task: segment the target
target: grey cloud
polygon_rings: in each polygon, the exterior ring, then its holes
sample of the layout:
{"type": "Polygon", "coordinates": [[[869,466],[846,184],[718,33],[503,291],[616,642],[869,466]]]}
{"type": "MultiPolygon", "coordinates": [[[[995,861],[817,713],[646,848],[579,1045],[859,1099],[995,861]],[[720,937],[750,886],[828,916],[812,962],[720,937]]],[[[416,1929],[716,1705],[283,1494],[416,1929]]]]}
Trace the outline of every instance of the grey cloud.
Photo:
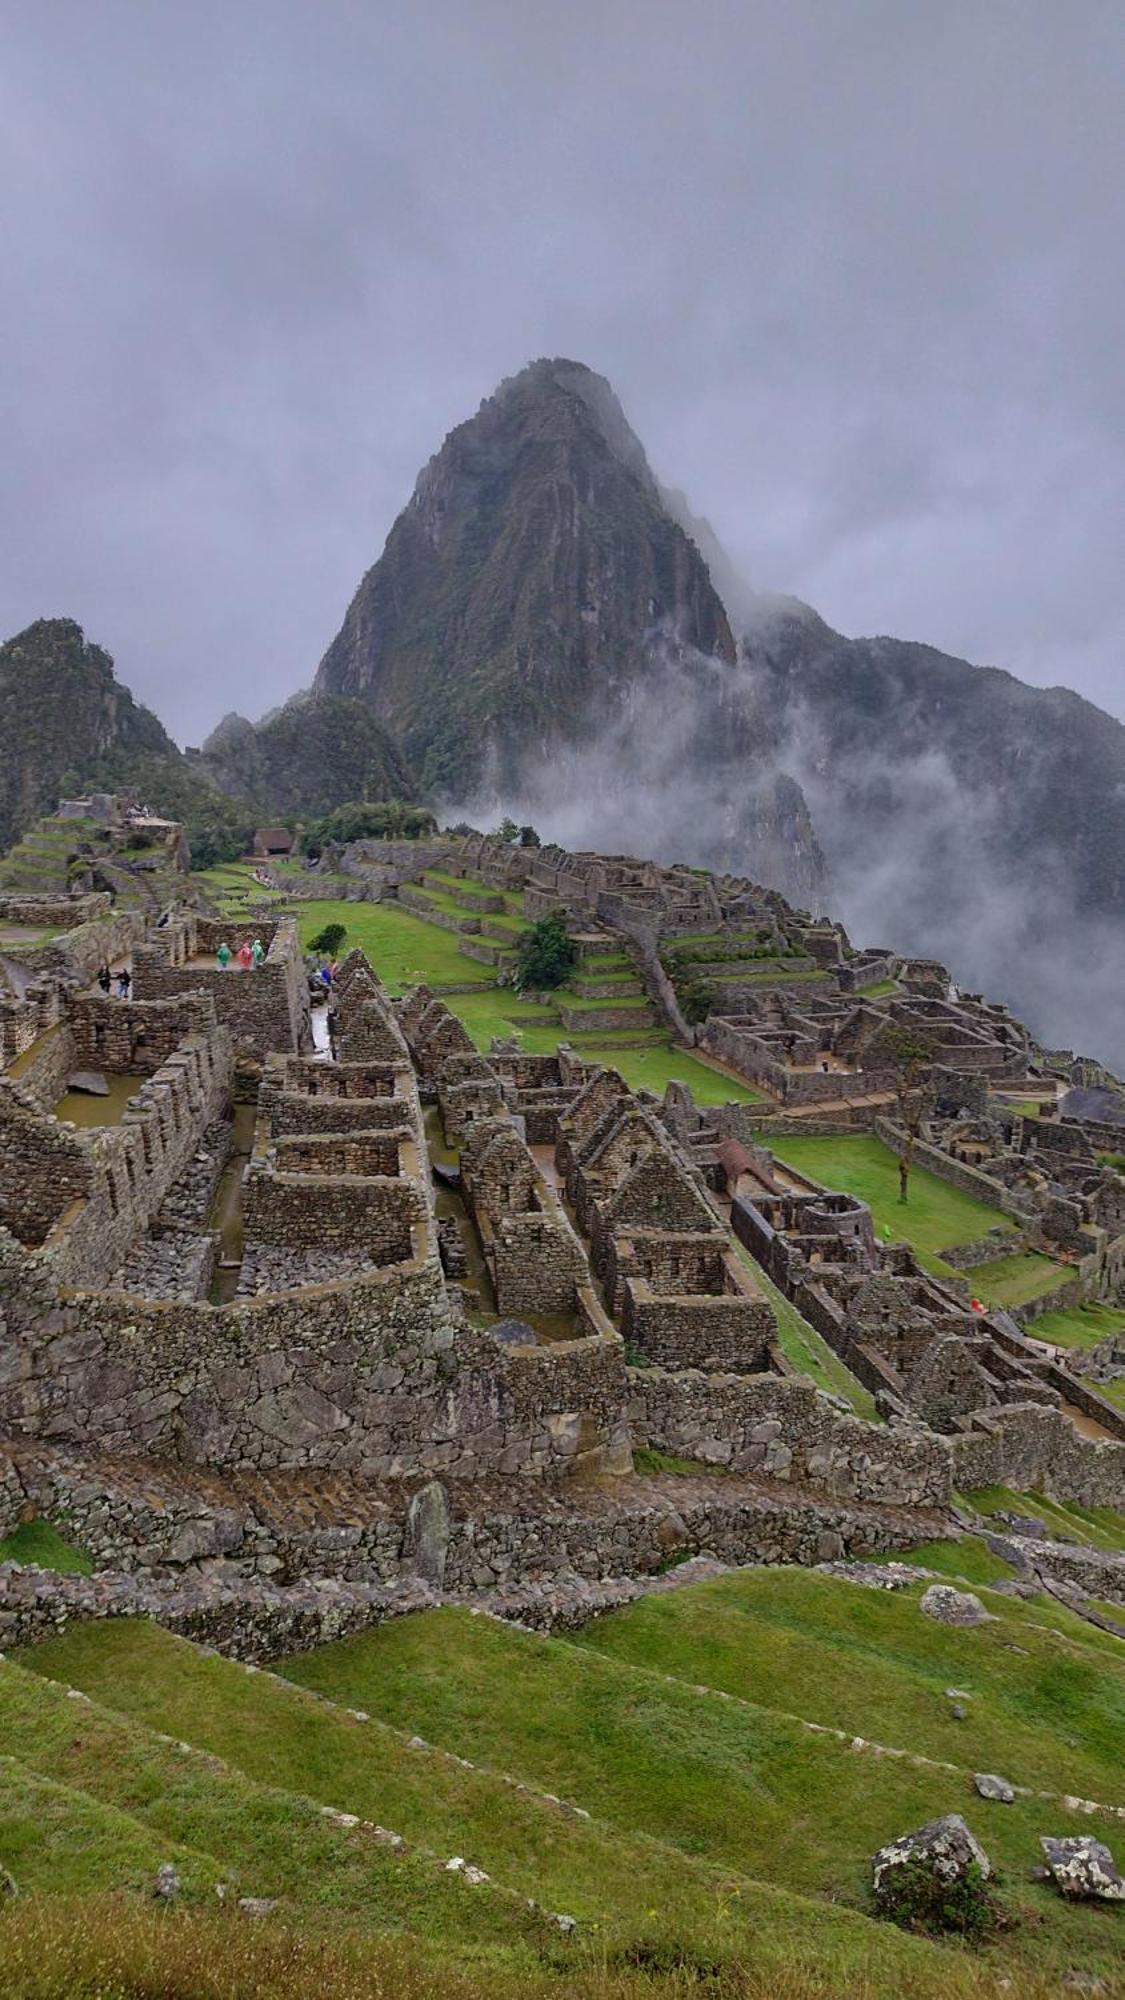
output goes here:
{"type": "Polygon", "coordinates": [[[0,415],[0,630],[66,612],[115,653],[121,675],[188,741],[232,705],[258,713],[307,680],[424,460],[502,376],[538,353],[574,353],[611,377],[663,480],[684,490],[758,586],[800,594],[843,630],[913,636],[1122,709],[1123,322],[1121,85],[1125,80],[1125,18],[1115,0],[1053,1],[705,0],[689,11],[666,0],[579,0],[566,11],[502,0],[436,0],[409,10],[378,0],[199,0],[189,9],[114,0],[0,4],[0,415]]]}

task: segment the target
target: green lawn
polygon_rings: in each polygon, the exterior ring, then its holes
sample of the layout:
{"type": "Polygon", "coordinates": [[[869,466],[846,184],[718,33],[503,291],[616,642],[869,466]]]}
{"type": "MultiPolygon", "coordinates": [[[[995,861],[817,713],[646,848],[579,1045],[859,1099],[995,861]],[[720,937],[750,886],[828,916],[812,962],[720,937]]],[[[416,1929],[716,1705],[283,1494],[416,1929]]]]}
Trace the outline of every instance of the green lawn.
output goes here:
{"type": "Polygon", "coordinates": [[[1028,1253],[994,1260],[974,1267],[964,1274],[969,1280],[976,1296],[988,1304],[1000,1307],[1020,1306],[1055,1290],[1073,1274],[1072,1269],[1038,1253],[1028,1253]]]}
{"type": "Polygon", "coordinates": [[[342,953],[357,947],[363,951],[393,998],[420,983],[435,985],[476,981],[485,993],[492,976],[489,968],[459,952],[456,935],[431,924],[392,901],[377,903],[317,900],[296,905],[300,938],[304,945],[328,923],[343,923],[347,933],[342,953]]]}
{"type": "Polygon", "coordinates": [[[1002,1487],[989,1487],[966,1495],[967,1504],[980,1515],[988,1516],[1001,1512],[1039,1517],[1066,1538],[1111,1552],[1125,1553],[1125,1516],[1106,1508],[1083,1508],[1072,1502],[1063,1503],[1038,1491],[1023,1493],[1002,1487]]]}
{"type": "Polygon", "coordinates": [[[1111,1334],[1125,1330],[1125,1309],[1098,1303],[1090,1303],[1070,1309],[1050,1312],[1036,1318],[1030,1330],[1034,1337],[1062,1347],[1090,1348],[1097,1345],[1111,1334]]]}
{"type": "Polygon", "coordinates": [[[931,1260],[942,1250],[981,1238],[993,1229],[1009,1231],[1013,1226],[1007,1217],[915,1164],[910,1175],[908,1203],[902,1206],[898,1198],[899,1183],[897,1155],[873,1134],[848,1134],[819,1137],[778,1137],[765,1133],[762,1140],[782,1160],[830,1188],[853,1194],[870,1205],[878,1234],[886,1240],[908,1240],[931,1260]]]}
{"type": "Polygon", "coordinates": [[[1001,1580],[1010,1580],[1017,1574],[1011,1565],[993,1553],[980,1536],[966,1535],[959,1539],[925,1542],[912,1547],[908,1552],[896,1551],[871,1558],[877,1565],[905,1561],[978,1586],[991,1584],[1001,1580]]]}
{"type": "Polygon", "coordinates": [[[22,1524],[0,1542],[0,1562],[13,1562],[58,1573],[91,1574],[95,1566],[89,1556],[69,1543],[49,1524],[39,1519],[22,1524]]]}
{"type": "MultiPolygon", "coordinates": [[[[698,1105],[716,1105],[731,1102],[752,1103],[761,1101],[761,1095],[750,1086],[741,1084],[695,1059],[692,1054],[669,1045],[661,1048],[607,1050],[601,1059],[618,1070],[632,1089],[644,1088],[661,1097],[669,1081],[680,1081],[690,1086],[698,1105]]],[[[587,1059],[596,1059],[583,1047],[581,1053],[587,1059]]]]}

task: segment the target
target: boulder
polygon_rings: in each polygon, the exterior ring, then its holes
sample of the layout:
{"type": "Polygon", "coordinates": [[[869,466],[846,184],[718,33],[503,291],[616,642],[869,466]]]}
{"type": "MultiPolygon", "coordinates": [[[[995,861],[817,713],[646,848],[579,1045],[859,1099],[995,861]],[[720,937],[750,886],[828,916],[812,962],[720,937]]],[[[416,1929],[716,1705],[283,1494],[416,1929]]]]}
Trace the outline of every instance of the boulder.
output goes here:
{"type": "Polygon", "coordinates": [[[539,1341],[535,1331],[528,1323],[515,1319],[507,1319],[496,1322],[488,1330],[489,1336],[503,1346],[522,1347],[538,1345],[539,1341]]]}
{"type": "Polygon", "coordinates": [[[935,1583],[928,1587],[919,1603],[921,1611],[935,1621],[946,1625],[965,1628],[991,1622],[992,1614],[988,1613],[979,1599],[973,1593],[959,1591],[950,1585],[935,1583]]]}
{"type": "Polygon", "coordinates": [[[975,1787],[981,1797],[990,1800],[1009,1804],[1014,1802],[1015,1794],[1013,1786],[1003,1778],[994,1774],[984,1773],[976,1773],[974,1779],[975,1787]]]}
{"type": "Polygon", "coordinates": [[[69,1076],[67,1082],[67,1091],[104,1097],[109,1095],[109,1083],[103,1074],[91,1071],[76,1071],[69,1076]]]}
{"type": "Polygon", "coordinates": [[[887,1887],[896,1871],[910,1864],[920,1864],[940,1883],[951,1884],[964,1879],[974,1863],[985,1881],[993,1871],[987,1856],[960,1815],[950,1814],[928,1823],[918,1830],[902,1836],[878,1851],[872,1861],[873,1885],[877,1895],[887,1887]]]}
{"type": "Polygon", "coordinates": [[[404,1563],[414,1576],[440,1590],[443,1584],[451,1527],[450,1509],[446,1491],[439,1481],[433,1480],[412,1496],[407,1515],[403,1553],[404,1563]]]}
{"type": "Polygon", "coordinates": [[[170,1863],[164,1863],[158,1869],[153,1889],[154,1897],[158,1900],[168,1902],[176,1900],[181,1893],[182,1885],[180,1876],[175,1866],[170,1863]]]}
{"type": "Polygon", "coordinates": [[[1090,1836],[1059,1837],[1042,1837],[1041,1842],[1050,1876],[1061,1893],[1069,1899],[1125,1902],[1125,1883],[1107,1846],[1090,1836]]]}
{"type": "Polygon", "coordinates": [[[19,1889],[15,1879],[7,1869],[0,1867],[0,1899],[15,1899],[19,1894],[19,1889]]]}
{"type": "Polygon", "coordinates": [[[248,1917],[257,1919],[269,1916],[277,1906],[277,1899],[264,1897],[245,1897],[239,1899],[237,1907],[242,1914],[248,1917]]]}

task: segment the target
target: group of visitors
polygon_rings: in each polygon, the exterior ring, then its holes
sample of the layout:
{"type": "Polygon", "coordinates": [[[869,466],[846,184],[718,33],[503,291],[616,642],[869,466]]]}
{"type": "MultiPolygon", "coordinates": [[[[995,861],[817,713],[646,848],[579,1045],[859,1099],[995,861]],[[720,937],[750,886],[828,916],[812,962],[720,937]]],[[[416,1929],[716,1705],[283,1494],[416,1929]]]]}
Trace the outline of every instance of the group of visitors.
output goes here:
{"type": "MultiPolygon", "coordinates": [[[[131,974],[127,966],[123,966],[116,975],[117,996],[124,1000],[128,999],[131,988],[131,974]]],[[[109,996],[113,982],[113,975],[108,964],[103,963],[97,975],[98,986],[104,995],[109,996]]]]}
{"type": "Polygon", "coordinates": [[[227,942],[220,943],[216,953],[217,964],[220,970],[227,970],[234,956],[242,969],[259,968],[265,960],[266,950],[260,938],[256,938],[252,944],[244,940],[236,954],[232,954],[231,948],[227,942]]]}

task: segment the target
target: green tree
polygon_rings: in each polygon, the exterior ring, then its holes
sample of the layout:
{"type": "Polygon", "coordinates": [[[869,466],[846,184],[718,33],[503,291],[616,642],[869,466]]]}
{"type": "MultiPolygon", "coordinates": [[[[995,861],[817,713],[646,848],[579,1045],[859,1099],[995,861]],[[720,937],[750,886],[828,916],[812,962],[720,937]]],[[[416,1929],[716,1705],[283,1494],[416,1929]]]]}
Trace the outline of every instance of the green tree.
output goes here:
{"type": "Polygon", "coordinates": [[[513,982],[519,992],[528,989],[551,989],[563,983],[572,971],[577,961],[577,949],[567,932],[564,916],[556,912],[540,920],[518,938],[516,946],[516,970],[513,982]]]}
{"type": "Polygon", "coordinates": [[[520,825],[518,832],[518,845],[523,848],[539,848],[542,844],[541,839],[536,829],[531,824],[520,825]]]}
{"type": "Polygon", "coordinates": [[[676,985],[676,996],[685,1019],[691,1025],[697,1025],[706,1020],[716,1004],[717,994],[714,985],[696,976],[690,976],[676,985]]]}
{"type": "Polygon", "coordinates": [[[328,923],[314,936],[310,938],[308,948],[311,952],[331,958],[337,956],[347,936],[347,929],[345,925],[337,921],[328,923]]]}
{"type": "Polygon", "coordinates": [[[520,829],[517,823],[509,816],[505,816],[492,835],[507,844],[514,844],[518,841],[520,834],[520,829]]]}

